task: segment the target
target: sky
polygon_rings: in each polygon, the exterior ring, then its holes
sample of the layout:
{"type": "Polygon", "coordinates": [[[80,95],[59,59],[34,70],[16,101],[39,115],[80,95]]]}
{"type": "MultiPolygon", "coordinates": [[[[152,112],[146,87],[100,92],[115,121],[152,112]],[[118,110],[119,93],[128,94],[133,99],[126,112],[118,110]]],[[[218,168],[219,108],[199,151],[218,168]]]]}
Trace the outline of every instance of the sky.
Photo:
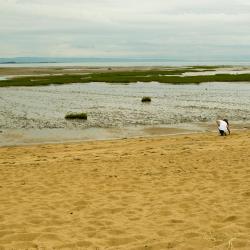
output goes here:
{"type": "Polygon", "coordinates": [[[0,0],[0,57],[38,56],[55,57],[122,57],[145,58],[192,59],[196,60],[245,59],[250,59],[250,0],[244,0],[0,0]]]}

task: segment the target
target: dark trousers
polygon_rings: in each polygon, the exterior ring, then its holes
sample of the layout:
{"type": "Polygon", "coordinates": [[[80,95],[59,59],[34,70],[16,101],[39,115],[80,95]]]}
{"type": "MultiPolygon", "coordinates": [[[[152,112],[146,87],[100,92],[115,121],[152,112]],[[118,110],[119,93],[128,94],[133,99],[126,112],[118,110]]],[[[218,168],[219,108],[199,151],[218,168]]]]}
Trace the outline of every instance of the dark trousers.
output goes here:
{"type": "Polygon", "coordinates": [[[220,135],[223,136],[225,135],[226,137],[226,134],[224,130],[219,130],[220,135]]]}

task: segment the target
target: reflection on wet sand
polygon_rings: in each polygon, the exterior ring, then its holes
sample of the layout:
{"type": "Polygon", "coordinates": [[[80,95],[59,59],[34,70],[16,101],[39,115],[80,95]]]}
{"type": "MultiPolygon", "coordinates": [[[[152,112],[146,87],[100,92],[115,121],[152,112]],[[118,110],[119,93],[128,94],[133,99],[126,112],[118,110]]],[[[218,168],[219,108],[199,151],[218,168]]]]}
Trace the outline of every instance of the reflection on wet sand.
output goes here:
{"type": "MultiPolygon", "coordinates": [[[[150,137],[154,137],[170,135],[185,134],[189,134],[207,132],[215,132],[217,131],[215,123],[206,122],[204,123],[189,123],[169,125],[153,126],[155,127],[149,126],[125,127],[123,128],[101,128],[69,129],[65,128],[53,129],[8,129],[0,131],[0,146],[7,146],[31,144],[56,143],[68,142],[72,142],[94,140],[99,140],[122,139],[127,138],[150,137]]],[[[231,125],[232,133],[239,130],[250,130],[250,123],[242,123],[232,122],[231,125]]]]}

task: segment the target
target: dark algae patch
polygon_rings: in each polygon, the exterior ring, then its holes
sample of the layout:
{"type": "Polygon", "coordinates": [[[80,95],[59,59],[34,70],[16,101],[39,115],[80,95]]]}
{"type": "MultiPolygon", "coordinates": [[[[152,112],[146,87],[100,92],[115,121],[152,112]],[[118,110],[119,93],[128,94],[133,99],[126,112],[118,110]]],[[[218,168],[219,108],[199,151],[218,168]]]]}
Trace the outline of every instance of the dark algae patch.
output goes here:
{"type": "Polygon", "coordinates": [[[78,119],[83,120],[87,120],[87,114],[85,113],[69,113],[65,115],[65,119],[69,120],[78,119]]]}
{"type": "Polygon", "coordinates": [[[145,96],[143,98],[142,96],[141,102],[151,102],[151,97],[145,96]]]}
{"type": "Polygon", "coordinates": [[[181,75],[187,72],[191,72],[214,71],[215,68],[211,66],[211,67],[194,66],[189,68],[174,69],[160,70],[145,70],[141,71],[135,70],[117,72],[106,72],[98,73],[98,72],[86,74],[70,74],[58,75],[40,76],[18,77],[0,81],[0,87],[17,86],[37,86],[50,85],[54,84],[57,85],[61,84],[80,83],[99,82],[114,83],[118,83],[123,84],[123,83],[146,82],[155,82],[173,84],[197,84],[205,82],[250,82],[250,73],[234,74],[223,74],[207,75],[185,76],[181,75]]]}

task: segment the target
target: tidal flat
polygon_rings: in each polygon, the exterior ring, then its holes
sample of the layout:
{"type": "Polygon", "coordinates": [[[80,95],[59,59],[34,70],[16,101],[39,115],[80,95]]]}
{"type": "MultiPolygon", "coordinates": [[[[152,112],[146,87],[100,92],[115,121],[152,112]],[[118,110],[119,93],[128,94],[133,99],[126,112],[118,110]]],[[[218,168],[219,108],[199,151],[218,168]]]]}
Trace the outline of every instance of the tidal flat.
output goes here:
{"type": "MultiPolygon", "coordinates": [[[[160,134],[179,133],[187,131],[209,131],[217,129],[214,124],[216,119],[225,117],[238,128],[247,127],[250,122],[250,84],[243,82],[211,82],[196,84],[168,84],[156,82],[143,82],[138,81],[127,84],[117,82],[113,83],[98,82],[63,84],[52,84],[41,86],[16,86],[0,88],[0,134],[2,142],[15,143],[26,141],[49,141],[59,141],[81,139],[100,139],[130,137],[160,134]],[[87,113],[88,120],[65,120],[65,114],[72,113],[87,113]],[[141,98],[148,95],[151,99],[151,103],[142,103],[141,98]]],[[[209,67],[205,68],[196,67],[187,72],[182,68],[167,68],[172,72],[177,70],[180,74],[203,74],[208,73],[212,76],[222,71],[234,76],[247,72],[249,68],[226,67],[216,68],[209,67]]],[[[13,79],[13,75],[26,75],[43,74],[49,75],[57,73],[56,77],[69,69],[46,68],[26,69],[16,69],[1,69],[2,77],[13,79]]],[[[96,73],[100,70],[103,74],[112,71],[117,74],[127,74],[128,68],[109,69],[105,68],[73,68],[69,71],[75,72],[75,78],[80,75],[88,76],[91,70],[96,73]]],[[[135,68],[141,74],[150,69],[142,68],[135,68]]],[[[162,72],[162,67],[153,71],[162,72]]],[[[130,76],[135,74],[131,68],[130,76]]]]}

